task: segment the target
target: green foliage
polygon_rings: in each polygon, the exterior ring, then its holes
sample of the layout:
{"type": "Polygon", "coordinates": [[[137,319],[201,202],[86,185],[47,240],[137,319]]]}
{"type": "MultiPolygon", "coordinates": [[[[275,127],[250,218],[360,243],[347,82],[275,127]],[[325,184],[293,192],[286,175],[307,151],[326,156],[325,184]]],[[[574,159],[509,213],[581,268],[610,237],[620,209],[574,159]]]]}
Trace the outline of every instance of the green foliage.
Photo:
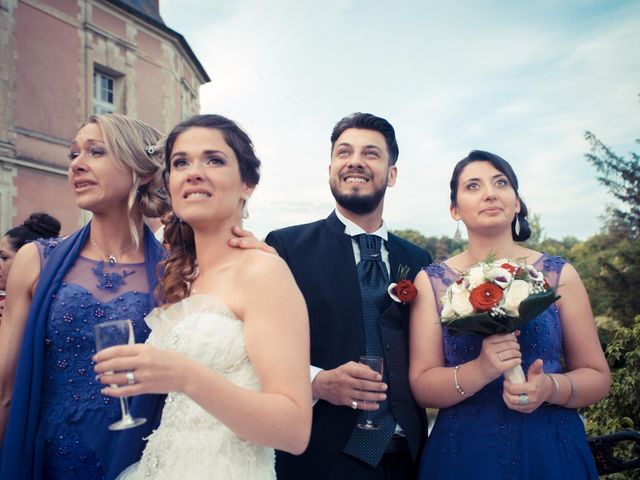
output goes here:
{"type": "MultiPolygon", "coordinates": [[[[609,344],[605,353],[612,371],[612,385],[608,395],[601,401],[584,409],[583,413],[587,420],[586,427],[588,436],[597,436],[615,432],[626,429],[640,430],[640,379],[638,375],[640,368],[640,315],[637,315],[630,327],[620,326],[616,331],[613,339],[609,344]]],[[[612,479],[640,479],[640,469],[622,474],[614,474],[606,477],[612,479]]],[[[623,450],[618,454],[626,456],[631,453],[623,450]]]]}
{"type": "MultiPolygon", "coordinates": [[[[637,294],[640,290],[640,224],[640,155],[631,151],[628,159],[617,155],[591,132],[586,132],[585,137],[591,145],[591,153],[585,155],[587,160],[594,165],[600,175],[598,179],[623,205],[622,209],[609,207],[603,236],[608,248],[600,250],[597,255],[598,275],[591,278],[593,283],[588,290],[590,294],[594,292],[603,292],[603,298],[598,298],[596,313],[606,306],[606,314],[618,320],[624,325],[630,325],[634,317],[640,313],[640,299],[637,294]]],[[[640,145],[640,138],[635,141],[640,145]]]]}
{"type": "MultiPolygon", "coordinates": [[[[622,208],[609,207],[605,219],[605,225],[601,233],[580,244],[574,245],[571,250],[577,268],[582,276],[596,314],[606,313],[607,318],[598,318],[599,336],[607,343],[606,356],[611,368],[612,385],[607,398],[583,410],[587,420],[587,431],[589,435],[600,435],[625,429],[640,430],[640,330],[640,234],[640,155],[631,152],[628,159],[617,155],[591,132],[586,132],[585,137],[591,146],[591,153],[586,155],[587,160],[594,165],[600,175],[598,179],[622,204],[622,208]]],[[[640,471],[636,470],[606,477],[612,479],[640,479],[640,471]]],[[[629,458],[633,456],[629,444],[619,448],[617,454],[629,458]]]]}
{"type": "Polygon", "coordinates": [[[544,237],[544,230],[542,226],[541,219],[541,215],[530,212],[527,218],[528,223],[531,230],[531,235],[529,239],[524,243],[528,248],[537,249],[540,244],[541,244],[544,237]]]}
{"type": "Polygon", "coordinates": [[[395,230],[391,232],[423,248],[427,249],[428,241],[427,237],[426,237],[421,233],[416,230],[412,229],[404,229],[402,230],[395,230]]]}
{"type": "Polygon", "coordinates": [[[624,240],[617,244],[614,255],[607,261],[602,262],[601,274],[595,279],[600,288],[610,290],[610,304],[608,310],[609,315],[619,320],[621,324],[627,326],[631,325],[633,317],[640,313],[640,270],[640,242],[636,240],[624,240]]]}
{"type": "Polygon", "coordinates": [[[602,233],[593,236],[585,241],[574,244],[569,250],[566,257],[571,261],[580,275],[588,293],[595,316],[608,315],[614,296],[621,292],[602,284],[603,265],[612,262],[616,254],[617,241],[609,235],[602,233]]]}
{"type": "Polygon", "coordinates": [[[571,236],[558,240],[546,237],[542,224],[542,220],[540,214],[529,213],[528,220],[531,231],[531,237],[523,244],[527,247],[535,250],[542,251],[551,255],[560,256],[571,260],[570,251],[573,246],[579,243],[578,239],[571,236]]]}
{"type": "Polygon", "coordinates": [[[412,242],[428,251],[431,255],[434,262],[438,262],[462,252],[467,246],[467,241],[457,241],[446,236],[436,237],[435,236],[427,237],[415,230],[410,229],[400,230],[391,232],[412,242]]]}
{"type": "Polygon", "coordinates": [[[578,239],[572,236],[568,236],[561,239],[562,240],[557,240],[550,238],[545,238],[536,249],[547,253],[551,255],[560,256],[567,259],[572,260],[571,253],[572,248],[580,243],[578,239]]]}
{"type": "MultiPolygon", "coordinates": [[[[613,213],[615,217],[628,225],[632,238],[640,238],[640,155],[631,151],[628,158],[616,155],[610,148],[605,145],[592,133],[587,131],[584,136],[591,145],[591,153],[585,155],[589,162],[593,164],[600,175],[597,179],[610,190],[612,194],[626,206],[625,210],[614,208],[613,213]]],[[[640,144],[640,139],[635,139],[636,144],[640,144]]]]}

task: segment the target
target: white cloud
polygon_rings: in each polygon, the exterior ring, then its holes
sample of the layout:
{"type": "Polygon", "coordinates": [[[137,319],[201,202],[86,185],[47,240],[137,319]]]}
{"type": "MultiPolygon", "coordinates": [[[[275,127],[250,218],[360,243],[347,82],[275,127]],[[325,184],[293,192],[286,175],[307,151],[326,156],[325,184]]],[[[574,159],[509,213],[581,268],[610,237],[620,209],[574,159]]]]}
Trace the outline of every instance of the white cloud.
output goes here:
{"type": "Polygon", "coordinates": [[[438,2],[397,2],[338,0],[319,2],[281,1],[161,1],[163,20],[185,36],[214,81],[201,89],[202,111],[221,113],[240,122],[250,135],[263,161],[263,179],[252,200],[252,217],[248,225],[262,235],[272,228],[322,218],[331,211],[332,201],[327,182],[330,131],[339,117],[354,111],[368,111],[388,118],[396,128],[400,149],[398,185],[388,191],[384,217],[391,228],[415,228],[428,235],[451,235],[455,226],[448,213],[448,179],[455,162],[475,148],[492,151],[510,160],[520,179],[522,192],[531,210],[540,214],[547,235],[558,238],[571,234],[583,239],[597,231],[605,204],[613,200],[595,180],[595,172],[583,157],[589,148],[582,135],[589,129],[620,153],[626,153],[640,129],[638,106],[640,3],[619,1],[605,9],[601,3],[580,1],[520,3],[489,1],[438,2]]]}

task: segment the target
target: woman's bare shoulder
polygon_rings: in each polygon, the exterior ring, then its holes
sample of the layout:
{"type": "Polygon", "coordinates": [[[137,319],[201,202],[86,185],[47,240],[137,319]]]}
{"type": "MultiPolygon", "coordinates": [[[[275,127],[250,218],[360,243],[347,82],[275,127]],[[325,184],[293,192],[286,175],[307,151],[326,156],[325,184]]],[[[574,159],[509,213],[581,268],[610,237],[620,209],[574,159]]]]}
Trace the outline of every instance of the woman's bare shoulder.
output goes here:
{"type": "Polygon", "coordinates": [[[270,253],[257,249],[243,250],[241,253],[238,266],[240,271],[243,276],[258,276],[262,277],[268,275],[291,274],[285,261],[276,254],[270,253]]]}

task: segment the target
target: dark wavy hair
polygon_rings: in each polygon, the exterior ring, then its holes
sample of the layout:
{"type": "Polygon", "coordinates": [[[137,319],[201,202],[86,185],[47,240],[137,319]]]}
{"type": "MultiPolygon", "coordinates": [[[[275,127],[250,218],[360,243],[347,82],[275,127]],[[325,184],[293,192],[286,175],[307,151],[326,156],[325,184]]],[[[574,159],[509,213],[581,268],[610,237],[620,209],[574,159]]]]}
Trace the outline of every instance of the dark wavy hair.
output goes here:
{"type": "MultiPolygon", "coordinates": [[[[164,243],[169,252],[167,259],[161,263],[160,268],[164,280],[159,283],[156,293],[157,300],[161,303],[174,303],[188,296],[191,284],[195,279],[197,275],[194,233],[190,225],[180,220],[173,211],[162,218],[165,226],[164,235],[164,243]]],[[[243,182],[252,187],[258,184],[260,177],[260,161],[255,154],[251,139],[236,123],[229,119],[219,115],[206,114],[194,116],[178,124],[167,136],[164,150],[165,164],[165,188],[169,192],[168,181],[171,170],[171,164],[170,160],[173,148],[177,138],[188,129],[196,127],[208,128],[220,131],[225,141],[234,152],[238,160],[240,175],[243,182]]]]}
{"type": "Polygon", "coordinates": [[[382,134],[385,139],[389,155],[389,165],[395,165],[399,155],[399,148],[396,140],[395,131],[392,125],[386,119],[367,113],[356,112],[343,118],[335,125],[331,134],[331,151],[332,153],[337,140],[344,131],[350,128],[370,130],[376,131],[382,134]]]}
{"type": "Polygon", "coordinates": [[[57,219],[47,213],[37,212],[32,214],[20,225],[10,229],[5,234],[8,238],[11,248],[16,252],[27,243],[42,238],[49,238],[59,236],[61,225],[57,219]]]}
{"type": "Polygon", "coordinates": [[[513,220],[511,226],[512,237],[514,241],[523,242],[530,238],[531,234],[531,229],[527,219],[528,211],[526,204],[519,195],[518,190],[518,182],[516,174],[510,164],[505,160],[499,156],[485,151],[477,150],[473,150],[464,158],[458,162],[454,168],[450,182],[450,198],[452,207],[457,204],[457,194],[459,183],[459,178],[465,167],[471,163],[479,161],[486,161],[492,164],[498,170],[506,176],[515,192],[516,196],[520,203],[520,211],[513,220]],[[515,230],[516,218],[518,219],[520,226],[518,234],[515,230]]]}

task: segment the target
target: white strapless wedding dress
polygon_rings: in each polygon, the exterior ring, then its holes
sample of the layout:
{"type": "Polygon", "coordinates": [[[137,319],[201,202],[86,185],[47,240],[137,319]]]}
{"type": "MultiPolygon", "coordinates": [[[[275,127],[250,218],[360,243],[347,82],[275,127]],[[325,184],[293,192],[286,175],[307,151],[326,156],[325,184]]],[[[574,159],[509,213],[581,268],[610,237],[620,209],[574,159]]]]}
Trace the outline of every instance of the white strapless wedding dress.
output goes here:
{"type": "MultiPolygon", "coordinates": [[[[241,439],[231,430],[185,395],[171,392],[166,399],[159,428],[152,433],[140,461],[123,472],[118,479],[174,479],[178,480],[217,479],[275,479],[275,457],[273,449],[251,443],[241,439]]],[[[222,375],[232,383],[256,391],[260,390],[260,383],[245,350],[243,323],[220,301],[209,295],[196,295],[164,309],[157,308],[145,318],[152,331],[146,342],[156,347],[176,351],[222,375]]]]}

